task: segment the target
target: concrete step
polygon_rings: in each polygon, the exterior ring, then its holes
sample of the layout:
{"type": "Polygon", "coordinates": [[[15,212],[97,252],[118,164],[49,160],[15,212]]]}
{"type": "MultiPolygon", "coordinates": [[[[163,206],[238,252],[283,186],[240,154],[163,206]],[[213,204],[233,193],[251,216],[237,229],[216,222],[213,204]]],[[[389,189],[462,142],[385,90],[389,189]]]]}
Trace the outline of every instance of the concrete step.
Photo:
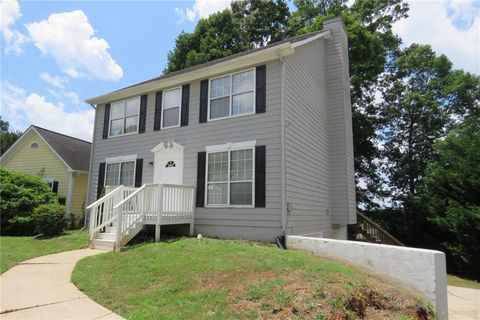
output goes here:
{"type": "Polygon", "coordinates": [[[93,239],[95,240],[90,240],[89,248],[96,249],[107,251],[114,251],[115,247],[115,242],[114,240],[100,239],[93,239]]]}
{"type": "Polygon", "coordinates": [[[116,233],[112,232],[106,232],[104,233],[99,233],[98,235],[98,239],[113,240],[115,240],[116,236],[116,233]]]}

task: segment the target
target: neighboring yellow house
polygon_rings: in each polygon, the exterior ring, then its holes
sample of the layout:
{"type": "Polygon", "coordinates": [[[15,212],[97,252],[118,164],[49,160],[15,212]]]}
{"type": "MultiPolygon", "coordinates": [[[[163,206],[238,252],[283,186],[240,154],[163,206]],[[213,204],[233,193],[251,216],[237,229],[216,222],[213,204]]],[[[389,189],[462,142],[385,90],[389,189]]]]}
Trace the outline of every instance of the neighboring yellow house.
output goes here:
{"type": "Polygon", "coordinates": [[[72,213],[79,216],[83,215],[85,211],[86,203],[88,180],[88,175],[91,147],[91,143],[32,125],[21,136],[4,154],[0,159],[0,165],[8,169],[41,177],[52,189],[60,197],[65,197],[65,205],[68,213],[72,213]]]}

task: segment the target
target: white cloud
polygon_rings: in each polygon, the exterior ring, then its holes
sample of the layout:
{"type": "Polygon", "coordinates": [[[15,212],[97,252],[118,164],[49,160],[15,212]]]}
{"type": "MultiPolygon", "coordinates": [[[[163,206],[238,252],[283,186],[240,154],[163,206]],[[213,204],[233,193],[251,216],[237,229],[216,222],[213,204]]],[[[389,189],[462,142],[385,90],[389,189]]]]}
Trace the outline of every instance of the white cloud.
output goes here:
{"type": "Polygon", "coordinates": [[[179,24],[186,20],[193,22],[200,18],[205,18],[214,13],[225,9],[230,7],[230,0],[195,0],[195,2],[191,8],[182,9],[176,8],[175,9],[176,14],[180,16],[179,24]]]}
{"type": "Polygon", "coordinates": [[[85,106],[84,110],[71,112],[66,110],[63,104],[55,104],[46,100],[46,98],[35,93],[27,94],[25,90],[8,83],[2,83],[2,97],[1,102],[2,118],[9,121],[13,130],[25,130],[31,123],[55,131],[86,140],[91,141],[93,129],[94,115],[94,110],[88,106],[85,106]]]}
{"type": "Polygon", "coordinates": [[[117,80],[121,79],[123,75],[123,71],[119,64],[113,59],[108,51],[109,45],[107,41],[94,36],[95,31],[89,22],[87,17],[82,10],[52,14],[48,18],[48,19],[26,25],[31,38],[42,53],[52,55],[63,72],[74,78],[89,76],[104,80],[117,80]]]}
{"type": "Polygon", "coordinates": [[[60,89],[64,89],[65,87],[65,83],[69,80],[65,77],[52,75],[51,74],[47,72],[44,72],[39,75],[40,78],[49,84],[55,87],[60,89]]]}
{"type": "Polygon", "coordinates": [[[420,1],[408,0],[410,6],[409,17],[396,23],[393,28],[394,32],[400,35],[403,40],[405,45],[409,45],[413,43],[430,44],[435,51],[439,54],[444,54],[454,63],[454,68],[461,69],[478,74],[480,74],[480,16],[477,4],[473,1],[420,1]]]}
{"type": "Polygon", "coordinates": [[[0,31],[4,37],[5,43],[5,53],[7,54],[13,52],[18,53],[22,53],[22,45],[27,41],[27,37],[17,30],[13,29],[15,22],[21,17],[20,8],[17,0],[4,0],[0,2],[0,12],[1,16],[0,23],[0,31]]]}

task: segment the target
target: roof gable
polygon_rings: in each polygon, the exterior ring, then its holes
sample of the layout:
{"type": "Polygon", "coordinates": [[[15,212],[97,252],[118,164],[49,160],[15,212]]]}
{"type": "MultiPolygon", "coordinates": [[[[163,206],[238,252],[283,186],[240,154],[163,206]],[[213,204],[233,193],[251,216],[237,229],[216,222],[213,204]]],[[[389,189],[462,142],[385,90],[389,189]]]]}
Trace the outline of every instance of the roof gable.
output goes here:
{"type": "Polygon", "coordinates": [[[12,155],[16,153],[19,148],[23,145],[23,141],[31,134],[38,135],[48,146],[55,155],[66,165],[67,169],[70,169],[74,171],[89,171],[89,167],[91,147],[91,143],[83,140],[68,136],[39,127],[32,125],[21,136],[1,157],[2,162],[10,159],[12,155]]]}
{"type": "Polygon", "coordinates": [[[32,126],[36,132],[40,135],[53,150],[72,170],[79,171],[88,171],[89,167],[91,147],[91,143],[86,141],[65,135],[36,126],[32,126]]]}

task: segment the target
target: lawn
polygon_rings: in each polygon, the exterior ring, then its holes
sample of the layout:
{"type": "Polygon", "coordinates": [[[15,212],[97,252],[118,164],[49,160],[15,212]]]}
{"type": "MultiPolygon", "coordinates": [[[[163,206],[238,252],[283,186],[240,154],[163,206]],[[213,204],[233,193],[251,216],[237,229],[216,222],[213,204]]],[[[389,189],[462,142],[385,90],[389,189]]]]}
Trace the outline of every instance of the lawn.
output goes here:
{"type": "Polygon", "coordinates": [[[447,277],[448,285],[467,288],[478,289],[480,290],[480,282],[479,282],[472,280],[465,279],[452,275],[448,275],[447,277]]]}
{"type": "Polygon", "coordinates": [[[36,257],[49,254],[87,247],[87,233],[84,231],[75,230],[73,231],[67,231],[64,235],[52,238],[44,239],[38,239],[34,237],[16,236],[0,236],[0,272],[2,273],[20,262],[36,257]]]}
{"type": "Polygon", "coordinates": [[[182,238],[158,243],[140,244],[120,253],[110,253],[89,257],[80,261],[75,268],[72,278],[74,283],[85,293],[99,303],[128,319],[330,319],[359,318],[362,314],[374,319],[407,319],[415,314],[416,307],[425,305],[416,296],[345,264],[299,251],[278,249],[274,247],[245,241],[182,238]]]}

